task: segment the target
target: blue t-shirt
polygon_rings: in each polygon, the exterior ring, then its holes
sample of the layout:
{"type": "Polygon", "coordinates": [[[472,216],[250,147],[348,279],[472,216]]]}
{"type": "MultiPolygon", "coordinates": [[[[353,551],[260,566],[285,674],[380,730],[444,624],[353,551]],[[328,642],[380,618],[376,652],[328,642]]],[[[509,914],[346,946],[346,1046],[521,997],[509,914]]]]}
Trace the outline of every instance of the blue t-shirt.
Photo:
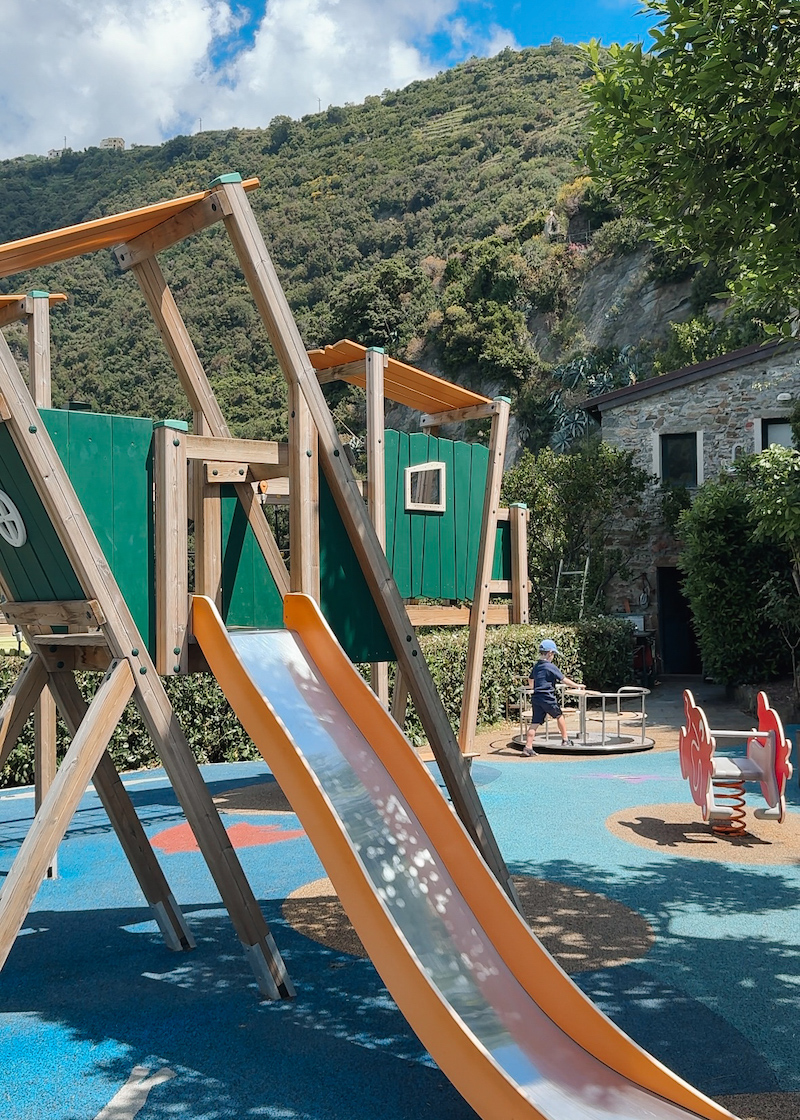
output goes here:
{"type": "Polygon", "coordinates": [[[533,681],[534,695],[538,698],[556,700],[554,685],[564,679],[564,674],[556,665],[549,661],[542,659],[535,663],[530,673],[530,677],[533,681]]]}

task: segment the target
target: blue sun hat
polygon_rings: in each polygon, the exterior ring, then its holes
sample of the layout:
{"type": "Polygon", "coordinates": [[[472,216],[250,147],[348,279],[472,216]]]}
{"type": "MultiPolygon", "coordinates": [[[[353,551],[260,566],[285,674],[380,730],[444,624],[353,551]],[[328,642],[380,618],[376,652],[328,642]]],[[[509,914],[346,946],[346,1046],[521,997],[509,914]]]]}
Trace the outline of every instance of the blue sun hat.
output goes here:
{"type": "Polygon", "coordinates": [[[539,651],[546,652],[552,652],[555,654],[560,654],[560,653],[554,640],[550,639],[544,639],[540,644],[539,651]]]}

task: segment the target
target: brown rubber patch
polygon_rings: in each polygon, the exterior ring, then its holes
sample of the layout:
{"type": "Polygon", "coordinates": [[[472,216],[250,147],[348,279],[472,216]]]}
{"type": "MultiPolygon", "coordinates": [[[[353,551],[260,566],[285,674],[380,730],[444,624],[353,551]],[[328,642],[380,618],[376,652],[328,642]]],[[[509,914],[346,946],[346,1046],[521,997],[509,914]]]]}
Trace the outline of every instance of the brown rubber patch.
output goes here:
{"type": "Polygon", "coordinates": [[[757,820],[748,809],[746,821],[747,831],[740,839],[713,834],[711,825],[703,822],[699,807],[689,802],[676,804],[654,804],[625,809],[608,817],[605,824],[612,834],[635,845],[666,854],[725,862],[770,865],[800,865],[800,813],[788,812],[783,823],[757,820]]]}
{"type": "Polygon", "coordinates": [[[258,813],[273,812],[292,812],[291,806],[277,782],[273,778],[259,783],[231,788],[212,798],[219,812],[243,813],[252,812],[258,813]]]}
{"type": "Polygon", "coordinates": [[[719,1104],[728,1109],[741,1120],[796,1120],[800,1115],[800,1093],[794,1092],[780,1093],[722,1095],[716,1098],[719,1104]]]}
{"type": "MultiPolygon", "coordinates": [[[[596,970],[629,963],[646,955],[654,941],[653,931],[642,915],[604,896],[560,883],[523,876],[513,876],[524,914],[534,933],[567,972],[574,973],[596,970]]],[[[337,951],[363,957],[367,954],[350,923],[328,879],[324,878],[300,887],[283,903],[283,915],[290,925],[305,936],[337,951]]]]}

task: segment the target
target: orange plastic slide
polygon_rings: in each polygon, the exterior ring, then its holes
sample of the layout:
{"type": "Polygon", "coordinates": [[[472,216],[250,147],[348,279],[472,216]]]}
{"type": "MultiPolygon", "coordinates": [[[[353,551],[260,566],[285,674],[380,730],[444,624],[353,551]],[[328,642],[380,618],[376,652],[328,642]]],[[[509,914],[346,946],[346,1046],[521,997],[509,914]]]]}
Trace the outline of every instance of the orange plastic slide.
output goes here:
{"type": "Polygon", "coordinates": [[[731,1120],[731,1114],[673,1074],[622,1032],[585,996],[535,938],[495,880],[425,766],[342,651],[312,599],[292,593],[284,601],[285,631],[227,631],[210,599],[193,599],[193,631],[221,688],[297,813],[370,957],[403,1014],[447,1077],[484,1120],[731,1120]]]}

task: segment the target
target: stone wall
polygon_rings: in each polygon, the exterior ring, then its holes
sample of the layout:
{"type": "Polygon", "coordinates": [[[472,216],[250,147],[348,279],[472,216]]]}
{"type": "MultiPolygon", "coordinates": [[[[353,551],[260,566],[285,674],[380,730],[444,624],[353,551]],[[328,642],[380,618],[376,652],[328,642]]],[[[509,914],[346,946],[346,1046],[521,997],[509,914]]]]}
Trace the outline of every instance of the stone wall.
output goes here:
{"type": "Polygon", "coordinates": [[[715,478],[738,457],[761,450],[762,421],[787,418],[800,394],[800,350],[794,349],[683,385],[665,386],[664,391],[638,399],[624,400],[602,412],[602,435],[605,442],[634,454],[635,462],[654,476],[653,486],[645,501],[646,532],[643,541],[635,526],[622,515],[619,520],[618,540],[629,562],[630,578],[615,581],[609,588],[609,610],[623,610],[627,601],[633,613],[644,613],[640,601],[645,577],[651,589],[649,604],[644,608],[646,628],[658,631],[658,612],[656,598],[657,568],[676,566],[679,546],[663,522],[658,479],[660,475],[659,439],[660,435],[702,432],[702,453],[698,457],[699,482],[715,478]],[[790,398],[778,401],[779,394],[790,398]]]}

